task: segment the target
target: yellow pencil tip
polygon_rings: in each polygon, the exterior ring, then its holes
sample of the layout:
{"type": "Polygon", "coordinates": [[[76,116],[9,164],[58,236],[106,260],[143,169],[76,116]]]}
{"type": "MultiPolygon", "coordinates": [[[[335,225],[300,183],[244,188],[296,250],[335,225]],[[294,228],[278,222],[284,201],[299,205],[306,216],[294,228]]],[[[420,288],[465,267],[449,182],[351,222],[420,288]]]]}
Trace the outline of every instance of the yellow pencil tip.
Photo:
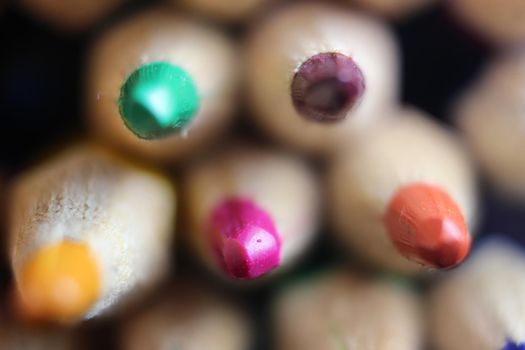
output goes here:
{"type": "Polygon", "coordinates": [[[23,267],[18,287],[21,311],[28,318],[37,320],[68,321],[80,318],[92,305],[100,293],[100,279],[98,265],[90,249],[86,244],[69,241],[63,241],[54,245],[43,248],[27,261],[23,267]]]}

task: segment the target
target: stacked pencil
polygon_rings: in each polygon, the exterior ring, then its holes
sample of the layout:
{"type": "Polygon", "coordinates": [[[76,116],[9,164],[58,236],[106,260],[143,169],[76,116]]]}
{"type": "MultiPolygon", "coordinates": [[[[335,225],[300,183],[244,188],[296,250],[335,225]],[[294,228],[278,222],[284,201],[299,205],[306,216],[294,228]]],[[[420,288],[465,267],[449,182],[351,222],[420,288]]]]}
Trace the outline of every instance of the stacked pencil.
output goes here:
{"type": "Polygon", "coordinates": [[[46,23],[51,26],[67,32],[75,33],[87,30],[110,13],[127,0],[110,0],[100,1],[82,0],[60,1],[36,0],[22,0],[17,3],[25,10],[39,20],[46,23]]]}
{"type": "Polygon", "coordinates": [[[288,267],[304,253],[314,239],[318,229],[320,192],[316,178],[306,163],[295,157],[269,150],[264,150],[240,144],[236,144],[222,151],[210,159],[206,159],[190,167],[186,173],[184,185],[186,193],[183,200],[187,205],[185,214],[187,219],[186,235],[191,247],[199,258],[214,270],[219,271],[235,279],[254,279],[277,269],[288,267]]]}
{"type": "Polygon", "coordinates": [[[457,104],[456,109],[456,120],[475,158],[484,172],[494,185],[504,196],[523,203],[525,199],[525,159],[520,152],[525,146],[525,131],[523,103],[523,84],[525,80],[525,52],[519,50],[500,54],[495,60],[491,62],[479,78],[464,94],[457,104]]]}
{"type": "Polygon", "coordinates": [[[432,291],[429,298],[429,315],[431,327],[431,338],[437,349],[453,350],[458,349],[522,349],[525,345],[525,326],[523,313],[525,309],[523,294],[525,290],[525,281],[522,273],[525,262],[522,248],[518,248],[511,242],[498,237],[484,243],[468,263],[443,278],[432,291]]]}
{"type": "Polygon", "coordinates": [[[518,46],[525,41],[525,28],[523,21],[525,14],[525,8],[522,2],[509,0],[460,0],[454,1],[449,4],[454,14],[470,29],[474,31],[485,40],[498,47],[513,46],[518,46]]]}
{"type": "Polygon", "coordinates": [[[9,253],[15,279],[18,303],[24,317],[39,320],[69,323],[96,316],[146,290],[160,280],[168,270],[168,256],[173,229],[175,202],[173,190],[168,180],[146,169],[142,169],[96,147],[85,145],[74,147],[18,179],[12,190],[10,205],[10,242],[9,253]]]}
{"type": "Polygon", "coordinates": [[[437,350],[525,350],[524,257],[518,242],[486,241],[478,171],[486,188],[500,192],[502,202],[525,203],[525,51],[518,47],[525,41],[525,5],[515,1],[461,0],[440,5],[431,0],[278,1],[274,0],[169,0],[142,8],[133,3],[114,20],[104,20],[127,1],[65,1],[23,0],[17,6],[66,34],[84,32],[90,39],[83,80],[81,140],[62,144],[62,149],[37,158],[36,163],[14,170],[11,178],[0,183],[5,216],[5,259],[12,275],[0,283],[0,349],[31,350],[113,348],[125,349],[246,350],[254,347],[283,350],[313,349],[416,350],[432,346],[437,350]],[[455,15],[501,50],[454,104],[451,126],[438,120],[445,118],[405,103],[403,77],[412,66],[401,67],[401,49],[390,21],[400,21],[432,4],[450,7],[455,15]]]}
{"type": "Polygon", "coordinates": [[[249,348],[251,335],[250,321],[239,305],[236,305],[222,295],[211,293],[204,285],[187,280],[178,280],[168,288],[166,293],[154,305],[125,321],[120,333],[120,339],[123,350],[136,350],[148,348],[163,349],[181,348],[191,350],[208,349],[241,350],[249,348]]]}
{"type": "Polygon", "coordinates": [[[246,44],[246,83],[252,116],[258,124],[277,140],[305,152],[319,155],[332,153],[365,126],[375,120],[385,118],[390,114],[382,112],[397,103],[399,85],[398,48],[391,32],[383,23],[365,14],[327,4],[317,3],[307,3],[290,6],[271,16],[255,27],[246,44]]]}
{"type": "Polygon", "coordinates": [[[335,160],[327,178],[335,232],[355,252],[388,269],[414,273],[421,270],[424,266],[431,268],[447,268],[459,264],[468,254],[471,243],[471,230],[476,214],[476,192],[474,175],[469,161],[462,146],[454,136],[417,111],[407,109],[398,112],[398,118],[387,123],[378,124],[355,142],[350,149],[335,160]]]}
{"type": "Polygon", "coordinates": [[[393,283],[372,278],[364,278],[347,271],[334,271],[312,277],[285,289],[276,299],[273,306],[273,315],[276,338],[275,349],[383,349],[388,350],[403,349],[408,350],[421,348],[423,336],[420,305],[419,300],[411,291],[393,283]]]}
{"type": "Polygon", "coordinates": [[[86,108],[89,122],[95,134],[105,142],[151,161],[170,162],[192,153],[198,148],[211,143],[225,128],[232,117],[235,104],[237,55],[233,43],[225,36],[201,23],[176,14],[164,8],[157,8],[145,12],[116,25],[95,42],[93,46],[87,70],[86,108]],[[213,54],[213,60],[206,54],[201,53],[213,54]]]}

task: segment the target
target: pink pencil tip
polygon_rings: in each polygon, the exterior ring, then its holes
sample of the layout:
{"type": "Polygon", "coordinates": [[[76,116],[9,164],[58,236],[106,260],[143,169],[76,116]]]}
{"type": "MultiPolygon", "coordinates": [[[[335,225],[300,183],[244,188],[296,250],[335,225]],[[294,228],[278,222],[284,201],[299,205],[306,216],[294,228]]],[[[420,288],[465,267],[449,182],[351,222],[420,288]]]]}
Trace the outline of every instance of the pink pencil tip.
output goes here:
{"type": "Polygon", "coordinates": [[[279,265],[281,244],[279,236],[269,215],[263,210],[257,207],[252,201],[238,198],[230,198],[219,204],[214,211],[211,218],[211,242],[215,251],[218,262],[224,271],[234,279],[254,279],[270,272],[279,265]]]}
{"type": "Polygon", "coordinates": [[[248,227],[239,235],[245,237],[234,239],[226,239],[223,244],[222,255],[227,271],[231,277],[242,279],[253,279],[263,275],[269,272],[279,265],[279,243],[275,236],[268,232],[256,227],[248,227]]]}

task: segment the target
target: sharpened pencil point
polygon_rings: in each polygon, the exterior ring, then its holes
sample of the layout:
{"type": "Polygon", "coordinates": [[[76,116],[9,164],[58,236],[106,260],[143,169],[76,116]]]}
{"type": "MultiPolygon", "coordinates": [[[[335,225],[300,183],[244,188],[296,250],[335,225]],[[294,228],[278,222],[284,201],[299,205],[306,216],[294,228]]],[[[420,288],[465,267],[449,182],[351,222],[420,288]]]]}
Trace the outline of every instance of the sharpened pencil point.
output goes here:
{"type": "Polygon", "coordinates": [[[389,204],[385,218],[386,229],[391,239],[400,253],[407,258],[428,266],[436,268],[447,268],[455,266],[464,260],[470,250],[471,238],[464,218],[457,204],[442,190],[434,186],[419,183],[405,186],[395,193],[389,204]]]}
{"type": "Polygon", "coordinates": [[[311,57],[300,66],[292,81],[291,94],[293,103],[297,111],[306,118],[319,122],[332,122],[344,119],[348,113],[358,102],[364,93],[365,89],[365,79],[360,69],[350,57],[339,53],[321,53],[311,57]]]}
{"type": "Polygon", "coordinates": [[[191,121],[199,107],[199,99],[196,87],[190,75],[180,67],[164,62],[155,62],[141,66],[130,75],[122,87],[119,99],[119,111],[127,127],[140,138],[147,139],[155,139],[168,136],[179,131],[191,121]]]}
{"type": "Polygon", "coordinates": [[[281,245],[280,238],[269,215],[263,210],[259,208],[250,200],[233,198],[220,203],[213,212],[211,219],[211,240],[217,259],[223,270],[233,278],[240,279],[254,279],[268,273],[278,266],[280,261],[280,251],[281,245]]]}
{"type": "Polygon", "coordinates": [[[37,320],[68,321],[82,316],[92,305],[100,293],[100,277],[97,263],[87,245],[70,241],[63,241],[57,244],[40,249],[23,267],[18,288],[22,313],[29,318],[37,320]]]}

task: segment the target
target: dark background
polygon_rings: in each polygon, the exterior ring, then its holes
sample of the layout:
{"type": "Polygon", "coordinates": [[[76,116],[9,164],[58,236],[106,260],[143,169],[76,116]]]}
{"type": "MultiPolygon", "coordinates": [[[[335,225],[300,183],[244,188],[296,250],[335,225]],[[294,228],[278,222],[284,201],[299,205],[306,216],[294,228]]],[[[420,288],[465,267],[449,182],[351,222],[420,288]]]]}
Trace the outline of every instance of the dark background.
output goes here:
{"type": "MultiPolygon", "coordinates": [[[[78,34],[65,34],[31,18],[13,4],[8,5],[0,16],[0,173],[7,180],[48,149],[58,147],[67,140],[85,134],[81,102],[85,52],[95,37],[115,20],[154,2],[152,1],[131,1],[86,32],[78,34]]],[[[448,117],[450,107],[456,97],[476,75],[494,52],[490,47],[466,30],[441,4],[412,18],[392,24],[402,49],[403,63],[403,101],[426,111],[445,123],[449,123],[448,117]]],[[[522,241],[521,235],[525,233],[525,209],[499,199],[482,180],[483,197],[480,233],[504,232],[522,241]]],[[[258,316],[259,328],[266,331],[259,332],[257,349],[269,349],[267,314],[268,301],[274,290],[276,282],[261,289],[229,293],[249,304],[258,316]]],[[[320,240],[311,255],[297,271],[296,276],[339,260],[339,255],[330,242],[320,240]]],[[[111,323],[103,322],[87,325],[86,343],[95,342],[98,348],[114,348],[115,342],[110,335],[115,328],[111,323]]],[[[188,274],[205,274],[182,252],[177,259],[177,266],[188,274]]],[[[9,270],[5,265],[0,271],[1,282],[5,289],[9,283],[9,270]]],[[[235,35],[243,36],[238,27],[228,28],[235,35]]],[[[218,288],[228,288],[217,283],[218,288]]]]}

